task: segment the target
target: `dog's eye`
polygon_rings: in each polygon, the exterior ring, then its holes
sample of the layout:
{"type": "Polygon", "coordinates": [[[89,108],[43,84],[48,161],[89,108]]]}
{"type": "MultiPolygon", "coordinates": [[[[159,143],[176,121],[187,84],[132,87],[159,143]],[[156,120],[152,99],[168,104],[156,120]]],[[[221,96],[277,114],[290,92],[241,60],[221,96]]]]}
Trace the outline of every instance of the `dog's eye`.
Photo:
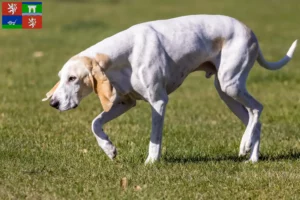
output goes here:
{"type": "Polygon", "coordinates": [[[68,80],[70,82],[76,80],[76,77],[74,76],[70,76],[68,80]]]}

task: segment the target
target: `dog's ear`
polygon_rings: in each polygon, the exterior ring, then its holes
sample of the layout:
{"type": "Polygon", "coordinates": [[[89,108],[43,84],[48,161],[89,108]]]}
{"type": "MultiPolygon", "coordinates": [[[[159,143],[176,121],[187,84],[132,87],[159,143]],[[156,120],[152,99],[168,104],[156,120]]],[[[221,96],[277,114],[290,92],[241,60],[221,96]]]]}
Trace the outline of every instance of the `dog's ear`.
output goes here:
{"type": "Polygon", "coordinates": [[[105,55],[101,54],[97,54],[96,58],[92,60],[92,64],[91,75],[92,75],[91,80],[95,93],[97,94],[104,110],[106,112],[110,110],[113,104],[114,97],[113,88],[109,80],[105,74],[104,71],[109,67],[110,63],[110,59],[105,55]]]}
{"type": "Polygon", "coordinates": [[[109,57],[107,55],[103,54],[96,54],[95,58],[96,64],[97,62],[102,71],[106,71],[110,66],[111,65],[111,61],[109,57]]]}
{"type": "Polygon", "coordinates": [[[46,98],[42,99],[42,101],[46,101],[51,98],[53,94],[57,88],[60,82],[59,80],[50,91],[46,93],[46,98]]]}

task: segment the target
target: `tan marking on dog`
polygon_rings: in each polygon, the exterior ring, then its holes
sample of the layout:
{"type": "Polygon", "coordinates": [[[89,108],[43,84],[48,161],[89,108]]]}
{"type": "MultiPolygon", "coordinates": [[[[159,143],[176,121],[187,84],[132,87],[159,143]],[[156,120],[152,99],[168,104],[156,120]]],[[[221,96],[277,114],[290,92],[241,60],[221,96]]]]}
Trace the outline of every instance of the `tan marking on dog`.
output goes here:
{"type": "Polygon", "coordinates": [[[108,79],[100,67],[98,63],[94,60],[93,61],[92,75],[94,79],[94,91],[98,94],[98,98],[99,96],[103,108],[105,112],[109,111],[113,104],[112,97],[114,96],[113,92],[113,88],[108,79]]]}
{"type": "Polygon", "coordinates": [[[79,57],[80,61],[84,63],[85,67],[91,72],[92,72],[93,64],[93,60],[92,59],[88,57],[82,56],[83,57],[79,57]]]}
{"type": "MultiPolygon", "coordinates": [[[[103,71],[107,70],[111,64],[111,60],[108,55],[102,54],[98,54],[100,53],[96,54],[95,59],[95,60],[103,71]]],[[[69,59],[72,60],[78,60],[78,59],[85,63],[88,66],[92,66],[91,64],[92,60],[91,58],[84,56],[80,56],[76,55],[69,59]]]]}
{"type": "MultiPolygon", "coordinates": [[[[94,60],[90,58],[84,56],[79,58],[84,65],[90,71],[90,75],[83,80],[85,84],[92,87],[94,91],[98,96],[99,98],[104,111],[109,111],[113,104],[113,100],[114,95],[113,92],[113,88],[105,74],[104,75],[103,69],[100,64],[97,60],[98,60],[104,64],[103,66],[108,66],[110,63],[110,59],[106,56],[102,54],[98,54],[96,59],[94,60]]],[[[78,58],[74,58],[74,59],[78,59],[78,58]]]]}
{"type": "Polygon", "coordinates": [[[94,88],[94,84],[92,78],[89,76],[87,76],[82,80],[85,85],[89,87],[94,88]]]}
{"type": "Polygon", "coordinates": [[[53,94],[57,88],[60,82],[59,80],[54,86],[51,90],[50,88],[50,91],[46,93],[46,98],[42,99],[42,101],[46,101],[51,98],[53,94]]]}
{"type": "Polygon", "coordinates": [[[95,59],[96,61],[104,72],[105,71],[108,69],[111,64],[111,60],[108,55],[102,54],[96,54],[95,59]]]}
{"type": "Polygon", "coordinates": [[[225,41],[225,39],[221,37],[219,37],[215,38],[212,42],[212,50],[216,52],[219,52],[222,48],[225,41]]]}

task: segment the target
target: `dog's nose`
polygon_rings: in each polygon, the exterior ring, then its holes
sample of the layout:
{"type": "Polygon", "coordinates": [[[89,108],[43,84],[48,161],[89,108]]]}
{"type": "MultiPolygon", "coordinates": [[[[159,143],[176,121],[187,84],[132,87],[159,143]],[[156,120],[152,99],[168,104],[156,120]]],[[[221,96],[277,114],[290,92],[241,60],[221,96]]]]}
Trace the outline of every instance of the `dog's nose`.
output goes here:
{"type": "Polygon", "coordinates": [[[50,102],[50,106],[54,107],[54,108],[58,109],[60,104],[59,101],[55,100],[56,99],[51,99],[50,102]]]}

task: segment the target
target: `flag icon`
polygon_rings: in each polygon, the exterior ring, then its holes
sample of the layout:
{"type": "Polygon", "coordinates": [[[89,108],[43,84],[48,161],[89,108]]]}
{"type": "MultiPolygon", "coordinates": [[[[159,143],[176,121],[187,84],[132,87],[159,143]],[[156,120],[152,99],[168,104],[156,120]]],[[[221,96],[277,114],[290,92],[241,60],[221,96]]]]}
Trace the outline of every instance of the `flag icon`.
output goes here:
{"type": "Polygon", "coordinates": [[[2,16],[2,28],[7,29],[21,29],[22,27],[22,16],[2,16]]]}
{"type": "Polygon", "coordinates": [[[42,14],[42,2],[22,2],[22,14],[23,16],[28,15],[32,15],[30,16],[37,15],[41,16],[42,14]]]}
{"type": "Polygon", "coordinates": [[[2,28],[5,29],[38,29],[42,28],[42,2],[2,2],[2,28]]]}
{"type": "Polygon", "coordinates": [[[18,16],[22,15],[22,2],[2,2],[2,16],[18,16]]]}
{"type": "Polygon", "coordinates": [[[22,28],[25,29],[38,29],[42,28],[42,16],[30,16],[26,15],[24,16],[23,14],[22,21],[23,21],[22,28]]]}

